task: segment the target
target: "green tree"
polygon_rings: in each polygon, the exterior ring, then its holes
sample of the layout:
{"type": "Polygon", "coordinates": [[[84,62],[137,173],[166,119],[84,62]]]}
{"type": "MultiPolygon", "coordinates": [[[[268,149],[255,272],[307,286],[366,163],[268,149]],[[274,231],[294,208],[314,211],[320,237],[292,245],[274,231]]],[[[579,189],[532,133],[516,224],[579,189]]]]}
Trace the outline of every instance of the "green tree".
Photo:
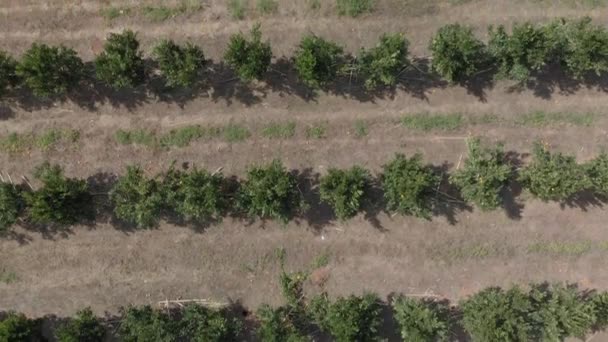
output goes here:
{"type": "Polygon", "coordinates": [[[36,331],[37,325],[35,321],[29,319],[22,314],[18,314],[10,311],[5,318],[0,323],[0,342],[28,342],[37,341],[38,332],[36,331]]]}
{"type": "Polygon", "coordinates": [[[430,50],[432,53],[432,69],[449,82],[461,81],[475,74],[487,61],[486,53],[484,44],[473,35],[472,28],[458,24],[450,24],[440,28],[436,34],[432,39],[430,45],[430,50]]]}
{"type": "Polygon", "coordinates": [[[16,72],[17,63],[15,59],[3,51],[0,51],[0,96],[4,94],[8,87],[16,85],[17,81],[17,77],[16,72]]]}
{"type": "Polygon", "coordinates": [[[141,52],[139,50],[139,43],[135,33],[129,30],[126,30],[119,34],[115,33],[110,34],[104,46],[104,51],[95,59],[95,63],[97,78],[108,85],[116,89],[129,88],[135,87],[143,83],[145,76],[145,70],[144,63],[141,52]]]}
{"type": "Polygon", "coordinates": [[[200,222],[220,220],[228,208],[228,194],[225,181],[221,173],[211,174],[205,170],[194,169],[189,172],[185,172],[176,170],[172,167],[165,176],[162,184],[164,201],[167,207],[174,211],[184,219],[193,220],[200,222]]]}
{"type": "Polygon", "coordinates": [[[191,87],[196,81],[205,64],[205,60],[203,52],[200,48],[188,42],[185,46],[181,46],[170,40],[162,40],[154,49],[154,54],[159,64],[159,67],[166,80],[167,85],[171,87],[191,87]]]}
{"type": "Polygon", "coordinates": [[[483,210],[492,210],[501,205],[500,192],[507,184],[512,173],[511,167],[505,163],[505,156],[501,145],[491,148],[481,146],[479,138],[467,140],[468,152],[468,158],[465,162],[463,168],[456,171],[451,177],[451,181],[460,188],[462,195],[465,200],[470,201],[483,210]]]}
{"type": "Polygon", "coordinates": [[[119,326],[118,333],[122,341],[127,342],[146,342],[150,341],[165,342],[169,342],[178,341],[179,329],[178,322],[162,312],[153,309],[149,306],[144,306],[140,307],[130,307],[123,311],[121,320],[119,326]]]}
{"type": "Polygon", "coordinates": [[[96,317],[89,307],[77,312],[76,317],[59,327],[56,332],[56,337],[59,342],[104,342],[105,329],[101,323],[100,319],[96,317]]]}
{"type": "Polygon", "coordinates": [[[380,38],[380,42],[374,47],[366,50],[362,50],[357,60],[359,72],[366,78],[365,85],[369,90],[380,86],[393,86],[397,83],[397,79],[400,72],[410,64],[408,57],[408,53],[409,41],[401,34],[393,34],[391,35],[385,34],[380,38]]]}
{"type": "Polygon", "coordinates": [[[279,160],[275,160],[270,164],[263,167],[253,167],[248,170],[247,175],[247,179],[243,181],[239,190],[237,206],[244,210],[251,216],[257,216],[263,219],[268,218],[277,219],[285,223],[302,207],[302,198],[297,185],[297,180],[293,175],[286,171],[279,160]]]}
{"type": "Polygon", "coordinates": [[[447,341],[449,337],[450,326],[449,317],[449,307],[442,303],[409,298],[404,296],[400,296],[392,303],[395,319],[399,326],[399,331],[401,336],[404,341],[413,342],[436,342],[447,341]]]}
{"type": "Polygon", "coordinates": [[[295,54],[295,67],[298,73],[300,80],[307,85],[314,88],[320,88],[335,80],[338,72],[343,63],[343,48],[334,43],[313,35],[307,35],[302,40],[295,54]]]}
{"type": "Polygon", "coordinates": [[[595,318],[594,326],[593,328],[597,330],[601,330],[605,329],[608,325],[608,292],[596,292],[591,295],[589,299],[590,302],[593,306],[595,318]]]}
{"type": "Polygon", "coordinates": [[[129,166],[127,169],[127,174],[120,177],[110,193],[111,200],[114,205],[114,212],[116,217],[137,226],[141,228],[153,226],[158,221],[163,202],[162,190],[161,187],[155,179],[148,179],[141,168],[137,166],[129,166]]]}
{"type": "Polygon", "coordinates": [[[42,187],[35,191],[23,193],[28,212],[28,216],[33,222],[46,224],[50,223],[65,224],[73,224],[84,218],[90,218],[92,215],[92,198],[85,180],[65,177],[60,166],[56,165],[50,165],[47,161],[35,169],[34,173],[34,177],[42,182],[42,187]]]}
{"type": "Polygon", "coordinates": [[[567,199],[579,192],[592,187],[585,171],[585,168],[578,164],[573,156],[566,156],[560,153],[551,154],[543,145],[537,142],[534,146],[533,151],[533,159],[532,163],[523,168],[520,172],[519,179],[524,188],[528,189],[531,193],[544,201],[562,201],[567,199]]]}
{"type": "Polygon", "coordinates": [[[16,223],[22,208],[22,199],[17,188],[12,184],[0,182],[0,234],[9,230],[10,227],[16,223]]]}
{"type": "Polygon", "coordinates": [[[241,323],[235,319],[231,319],[226,311],[213,310],[200,305],[190,304],[183,307],[182,316],[180,320],[180,332],[184,341],[203,342],[213,342],[236,341],[241,329],[241,323]]]}
{"type": "Polygon", "coordinates": [[[589,162],[584,165],[588,177],[592,188],[595,193],[605,196],[608,196],[608,155],[604,152],[589,162]]]}
{"type": "Polygon", "coordinates": [[[258,310],[257,315],[260,321],[260,325],[257,331],[257,336],[260,341],[267,342],[305,342],[311,340],[302,334],[301,334],[293,323],[290,318],[289,311],[290,309],[286,307],[280,307],[275,309],[267,305],[262,305],[258,310]]]}
{"type": "Polygon", "coordinates": [[[50,97],[63,95],[75,87],[82,79],[84,72],[84,65],[82,61],[74,50],[63,46],[57,47],[34,43],[29,50],[27,50],[16,67],[16,74],[28,88],[30,88],[35,95],[41,97],[50,97]]]}
{"type": "Polygon", "coordinates": [[[272,56],[272,52],[270,44],[262,41],[262,35],[259,23],[250,31],[251,37],[249,41],[242,32],[230,37],[230,41],[224,57],[227,64],[233,68],[238,76],[243,80],[248,81],[254,79],[262,79],[269,68],[272,56]]]}
{"type": "Polygon", "coordinates": [[[383,173],[381,177],[382,185],[384,196],[387,202],[387,209],[403,215],[412,215],[424,218],[430,218],[432,211],[432,199],[435,190],[439,184],[440,179],[430,167],[422,165],[422,156],[417,154],[409,159],[401,154],[397,154],[393,160],[387,164],[383,166],[383,173]]]}
{"type": "Polygon", "coordinates": [[[370,181],[370,175],[368,171],[358,166],[355,166],[347,170],[329,169],[327,175],[321,178],[320,185],[320,197],[322,201],[328,203],[333,209],[337,217],[342,220],[355,216],[361,208],[362,201],[365,197],[366,190],[370,181]]]}

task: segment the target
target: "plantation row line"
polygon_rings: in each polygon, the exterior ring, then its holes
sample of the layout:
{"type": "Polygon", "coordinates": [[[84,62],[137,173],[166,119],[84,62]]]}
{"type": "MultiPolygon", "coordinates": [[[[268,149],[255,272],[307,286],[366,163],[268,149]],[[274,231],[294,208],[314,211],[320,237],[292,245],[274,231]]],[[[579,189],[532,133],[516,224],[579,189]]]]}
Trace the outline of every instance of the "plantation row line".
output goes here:
{"type": "MultiPolygon", "coordinates": [[[[244,336],[254,337],[258,341],[269,342],[331,340],[339,342],[360,342],[394,340],[397,336],[406,342],[441,342],[463,339],[463,332],[474,341],[500,341],[517,342],[540,341],[562,341],[567,338],[583,338],[608,326],[608,292],[583,292],[572,286],[541,284],[533,284],[526,290],[516,286],[509,289],[487,288],[461,301],[458,306],[432,298],[416,298],[399,295],[389,299],[389,303],[384,303],[377,295],[370,293],[358,296],[339,297],[332,301],[325,293],[308,299],[303,295],[303,284],[307,274],[282,272],[280,282],[286,304],[276,308],[263,304],[246,326],[241,313],[247,313],[241,308],[212,309],[194,303],[188,304],[178,310],[160,310],[147,306],[132,306],[121,309],[119,317],[98,318],[87,308],[78,312],[74,317],[56,326],[52,333],[58,342],[102,342],[107,337],[117,341],[185,341],[222,342],[247,340],[244,336]],[[387,305],[395,322],[394,328],[384,320],[387,305]]],[[[41,324],[44,319],[29,319],[21,314],[9,312],[0,323],[0,341],[21,342],[42,340],[41,324]]]]}
{"type": "MultiPolygon", "coordinates": [[[[296,173],[289,173],[277,159],[267,165],[250,167],[245,179],[225,178],[221,173],[195,169],[188,171],[171,168],[160,176],[148,178],[139,166],[129,166],[125,175],[119,177],[109,193],[93,194],[85,180],[64,177],[60,166],[46,163],[35,169],[34,176],[43,184],[39,189],[2,182],[0,186],[0,228],[6,230],[20,219],[37,224],[58,224],[67,225],[94,218],[95,211],[93,197],[108,194],[115,217],[140,228],[154,226],[163,215],[176,216],[185,221],[207,224],[218,221],[226,215],[265,219],[275,219],[285,223],[307,209],[296,173]]],[[[597,196],[608,196],[608,154],[602,154],[584,164],[578,164],[574,157],[548,151],[546,146],[536,142],[533,151],[533,161],[518,170],[508,159],[501,146],[482,146],[479,139],[468,139],[468,156],[461,167],[453,172],[446,181],[446,175],[430,165],[424,165],[420,153],[408,158],[400,153],[383,167],[383,172],[374,180],[369,171],[357,166],[347,169],[329,169],[317,184],[320,201],[329,205],[338,219],[344,220],[354,216],[363,209],[366,201],[371,201],[371,190],[378,183],[383,193],[384,209],[394,213],[430,218],[442,201],[466,200],[483,210],[494,210],[503,204],[501,192],[516,180],[533,195],[545,201],[566,201],[583,192],[590,192],[597,196]],[[439,190],[447,183],[458,189],[460,194],[449,194],[439,190]]]]}
{"type": "MultiPolygon", "coordinates": [[[[475,37],[470,27],[458,24],[450,24],[440,28],[431,41],[429,48],[432,53],[431,70],[450,83],[464,82],[482,73],[493,72],[495,76],[524,82],[534,73],[541,72],[549,64],[560,64],[569,76],[580,79],[593,72],[598,75],[608,71],[608,30],[601,26],[592,24],[591,19],[587,17],[579,20],[559,19],[544,25],[525,23],[514,24],[510,35],[503,26],[489,27],[489,39],[487,44],[475,37]]],[[[291,61],[301,82],[311,88],[325,88],[341,76],[356,77],[364,80],[368,90],[383,86],[394,86],[408,69],[420,70],[409,56],[409,41],[401,34],[384,34],[375,47],[363,49],[355,56],[347,55],[341,45],[313,35],[303,37],[291,61]]],[[[18,62],[6,53],[0,51],[0,93],[10,87],[26,86],[37,96],[44,98],[61,96],[72,90],[78,90],[77,86],[88,77],[85,65],[73,49],[34,43],[18,62]]],[[[115,89],[130,88],[143,84],[151,70],[146,70],[135,32],[126,30],[119,34],[111,33],[105,44],[104,51],[94,59],[94,74],[99,81],[115,89]]],[[[195,87],[207,62],[202,49],[192,44],[179,45],[169,40],[164,40],[153,49],[152,54],[168,87],[195,87]]],[[[258,25],[252,29],[250,36],[240,33],[231,36],[223,61],[231,67],[241,80],[263,79],[269,70],[273,55],[270,43],[262,40],[262,34],[258,25]]]]}

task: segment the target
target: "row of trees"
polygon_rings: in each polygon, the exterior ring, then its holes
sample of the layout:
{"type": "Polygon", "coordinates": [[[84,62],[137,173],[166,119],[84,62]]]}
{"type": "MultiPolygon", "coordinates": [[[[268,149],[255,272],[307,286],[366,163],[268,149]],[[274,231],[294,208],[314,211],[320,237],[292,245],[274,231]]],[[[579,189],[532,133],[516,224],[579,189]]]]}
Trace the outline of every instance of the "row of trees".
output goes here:
{"type": "MultiPolygon", "coordinates": [[[[366,170],[358,166],[347,169],[331,169],[319,180],[317,192],[321,201],[331,207],[338,219],[345,220],[362,211],[366,202],[371,202],[371,191],[376,184],[381,188],[386,211],[429,219],[444,199],[454,200],[454,196],[442,192],[442,185],[449,184],[460,190],[461,198],[483,210],[493,210],[503,205],[501,193],[513,182],[517,181],[533,195],[545,201],[566,201],[584,192],[590,192],[598,196],[608,196],[608,154],[602,154],[580,165],[573,156],[550,152],[545,145],[538,143],[534,145],[531,163],[517,171],[506,156],[501,146],[483,146],[478,139],[469,139],[468,144],[468,155],[463,164],[448,177],[432,166],[424,164],[419,154],[410,157],[400,154],[383,166],[383,171],[375,178],[366,170]]],[[[220,220],[227,215],[276,220],[286,222],[304,211],[307,206],[299,187],[297,173],[286,170],[279,160],[266,165],[250,167],[244,179],[226,178],[219,172],[212,173],[200,169],[180,170],[171,167],[168,171],[154,177],[147,177],[139,166],[128,167],[126,174],[118,178],[110,192],[95,195],[108,195],[116,218],[139,227],[153,227],[163,215],[191,222],[206,224],[220,220]]],[[[94,197],[85,180],[66,177],[59,166],[46,163],[35,169],[34,175],[43,185],[37,189],[6,183],[0,183],[0,228],[6,230],[21,218],[37,224],[58,224],[67,225],[93,218],[95,212],[94,197]]]]}
{"type": "MultiPolygon", "coordinates": [[[[600,74],[608,70],[608,32],[604,27],[592,24],[590,17],[577,20],[559,19],[543,26],[529,23],[515,24],[509,34],[503,26],[489,28],[489,40],[487,44],[475,37],[471,28],[458,24],[450,24],[441,28],[431,40],[429,49],[432,53],[431,69],[448,82],[462,82],[482,72],[495,71],[497,77],[525,81],[534,73],[542,71],[547,65],[560,64],[568,74],[579,79],[591,72],[600,74]]],[[[323,88],[342,75],[357,75],[365,80],[367,89],[395,85],[404,71],[413,66],[409,56],[409,41],[401,34],[384,34],[375,47],[360,50],[356,56],[345,54],[343,46],[314,35],[303,36],[292,59],[300,81],[312,88],[323,88]]],[[[0,52],[0,93],[8,88],[23,85],[32,90],[35,95],[42,97],[60,96],[73,89],[87,76],[86,66],[73,49],[34,43],[18,62],[4,52],[0,52]]],[[[98,80],[115,89],[136,87],[146,80],[146,68],[135,32],[127,31],[110,34],[105,44],[104,51],[94,59],[95,75],[98,80]]],[[[169,40],[161,41],[153,50],[152,54],[169,87],[192,87],[197,81],[207,61],[201,48],[189,43],[181,45],[169,40]]],[[[223,59],[242,80],[262,79],[270,68],[272,50],[269,42],[263,41],[259,25],[253,28],[249,35],[238,33],[231,37],[223,59]]]]}
{"type": "MultiPolygon", "coordinates": [[[[396,331],[387,331],[383,321],[384,304],[377,295],[370,293],[359,296],[340,297],[332,300],[324,293],[308,299],[302,293],[305,276],[300,273],[290,274],[283,273],[280,281],[286,303],[278,308],[263,304],[257,311],[253,335],[260,341],[269,342],[298,341],[311,341],[324,336],[338,342],[358,342],[379,341],[386,337],[397,335],[405,342],[438,342],[455,340],[457,331],[463,330],[475,341],[525,342],[530,341],[562,341],[567,338],[583,339],[592,332],[605,329],[608,324],[608,292],[582,292],[572,286],[541,284],[532,284],[526,289],[517,286],[507,290],[487,288],[460,302],[458,306],[432,298],[396,296],[389,302],[396,325],[396,331]]],[[[187,304],[180,310],[157,310],[147,306],[124,308],[119,317],[107,321],[96,317],[87,307],[55,329],[54,336],[59,342],[92,342],[103,341],[110,336],[119,341],[188,341],[221,342],[242,340],[244,329],[243,321],[227,309],[211,309],[195,304],[187,304]]],[[[23,342],[42,340],[40,329],[41,320],[28,319],[24,315],[11,312],[0,322],[0,341],[23,342]]]]}

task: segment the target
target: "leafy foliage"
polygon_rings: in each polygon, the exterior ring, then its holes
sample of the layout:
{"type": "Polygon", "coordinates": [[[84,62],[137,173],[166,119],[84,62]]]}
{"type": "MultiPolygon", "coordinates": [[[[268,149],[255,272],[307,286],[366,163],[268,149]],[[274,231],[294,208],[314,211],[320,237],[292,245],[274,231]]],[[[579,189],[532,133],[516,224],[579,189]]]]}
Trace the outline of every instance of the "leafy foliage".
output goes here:
{"type": "Polygon", "coordinates": [[[403,215],[413,215],[418,217],[429,218],[431,214],[431,204],[433,192],[441,180],[433,171],[430,167],[422,165],[422,159],[421,155],[417,154],[408,159],[402,154],[397,154],[393,160],[387,164],[383,166],[383,173],[381,179],[388,210],[397,212],[403,215]]]}
{"type": "Polygon", "coordinates": [[[327,41],[319,37],[312,35],[307,35],[302,40],[295,54],[295,67],[298,73],[299,78],[307,85],[314,88],[318,88],[323,86],[335,79],[343,61],[343,49],[335,43],[327,41]]]}
{"type": "Polygon", "coordinates": [[[42,223],[72,224],[77,222],[80,218],[88,218],[91,216],[92,202],[92,198],[85,180],[66,178],[60,166],[47,163],[43,163],[34,171],[34,177],[42,182],[43,186],[38,190],[30,192],[26,192],[23,194],[27,207],[29,217],[33,222],[42,223]]]}
{"type": "Polygon", "coordinates": [[[264,167],[253,167],[247,173],[247,179],[242,182],[238,197],[238,206],[250,215],[262,218],[268,218],[277,219],[283,222],[287,222],[302,205],[302,198],[297,186],[297,182],[295,177],[286,171],[279,160],[274,160],[272,163],[264,167]]]}
{"type": "Polygon", "coordinates": [[[130,88],[140,85],[144,81],[145,73],[144,62],[139,47],[139,42],[134,31],[126,30],[119,34],[111,33],[104,46],[104,51],[96,58],[95,63],[97,78],[115,89],[130,88]]]}
{"type": "Polygon", "coordinates": [[[0,341],[5,342],[27,342],[36,341],[37,334],[36,330],[37,326],[36,322],[27,318],[25,315],[12,312],[9,312],[5,318],[0,323],[0,341]]]}
{"type": "Polygon", "coordinates": [[[404,296],[400,296],[392,304],[396,321],[399,325],[400,329],[400,335],[404,341],[419,342],[435,341],[433,342],[448,341],[450,326],[448,315],[450,309],[445,305],[440,303],[423,300],[409,298],[404,296]]]}
{"type": "Polygon", "coordinates": [[[608,196],[608,154],[604,153],[601,154],[589,162],[584,165],[584,167],[586,170],[587,176],[595,193],[600,194],[604,196],[608,196]]]}
{"type": "Polygon", "coordinates": [[[432,40],[430,45],[430,49],[432,53],[432,69],[444,78],[450,82],[460,81],[475,74],[487,60],[484,44],[474,36],[471,28],[457,24],[450,24],[440,28],[432,40]]]}
{"type": "Polygon", "coordinates": [[[162,183],[164,201],[168,207],[185,219],[190,219],[201,222],[206,221],[216,221],[220,219],[225,212],[228,206],[227,190],[225,184],[224,178],[220,173],[212,174],[204,170],[193,169],[191,172],[187,172],[176,170],[172,167],[167,173],[162,183]]]}
{"type": "Polygon", "coordinates": [[[393,35],[384,34],[380,39],[380,41],[376,47],[366,50],[362,50],[357,61],[358,63],[359,72],[366,78],[365,85],[367,89],[372,89],[381,85],[386,86],[393,86],[396,84],[398,75],[403,69],[409,65],[408,52],[409,43],[402,34],[391,34],[393,35]]]}
{"type": "Polygon", "coordinates": [[[558,201],[566,200],[578,192],[590,187],[590,183],[583,167],[577,163],[573,156],[566,156],[560,153],[551,154],[541,143],[535,143],[533,150],[533,159],[532,163],[521,170],[519,178],[523,186],[536,196],[545,201],[553,200],[558,201]]]}
{"type": "Polygon", "coordinates": [[[260,321],[260,326],[257,331],[257,335],[260,341],[269,342],[304,342],[309,340],[304,335],[299,332],[289,317],[289,308],[285,307],[282,307],[274,309],[267,305],[262,305],[258,311],[258,317],[260,321]]]}
{"type": "Polygon", "coordinates": [[[372,11],[373,7],[373,0],[337,0],[337,6],[339,15],[347,15],[352,17],[356,17],[366,12],[372,11]]]}
{"type": "Polygon", "coordinates": [[[240,322],[235,319],[229,318],[227,312],[209,309],[203,306],[194,304],[188,304],[183,310],[180,322],[180,333],[183,339],[195,342],[213,342],[236,341],[241,328],[240,322]]]}
{"type": "Polygon", "coordinates": [[[608,292],[602,292],[598,293],[594,293],[589,300],[592,305],[594,309],[595,318],[594,327],[596,329],[605,329],[608,325],[608,292]]]}
{"type": "Polygon", "coordinates": [[[458,170],[452,175],[451,180],[454,184],[460,188],[463,198],[474,203],[483,210],[491,210],[496,208],[501,204],[501,200],[499,196],[500,192],[506,185],[512,173],[511,167],[505,163],[505,157],[501,145],[491,148],[485,148],[481,146],[479,139],[471,139],[467,141],[469,155],[462,169],[458,170]]]}
{"type": "Polygon", "coordinates": [[[337,217],[342,220],[349,218],[357,214],[360,209],[362,204],[362,200],[365,196],[365,192],[370,180],[370,176],[368,171],[358,166],[355,166],[348,170],[328,169],[328,174],[321,179],[320,184],[320,194],[321,200],[331,205],[337,217]]]}
{"type": "Polygon", "coordinates": [[[269,68],[272,56],[272,52],[270,44],[261,40],[262,36],[259,23],[250,31],[251,37],[249,41],[242,32],[231,36],[227,51],[224,56],[226,63],[233,68],[238,76],[242,79],[248,81],[254,79],[262,79],[269,68]]]}
{"type": "Polygon", "coordinates": [[[167,85],[174,87],[189,87],[193,85],[202,69],[205,64],[205,60],[203,52],[199,47],[189,43],[184,46],[180,46],[171,40],[164,40],[154,48],[154,53],[159,65],[160,69],[163,75],[166,79],[167,85]]]}
{"type": "Polygon", "coordinates": [[[125,342],[140,342],[151,341],[168,342],[177,341],[178,335],[178,322],[172,319],[167,315],[159,311],[153,309],[149,306],[143,306],[141,307],[130,307],[124,310],[118,331],[121,340],[125,342]]]}
{"type": "Polygon", "coordinates": [[[77,85],[82,78],[84,71],[84,65],[82,61],[74,50],[63,46],[57,47],[34,43],[29,50],[26,51],[16,69],[16,74],[23,82],[27,87],[31,89],[36,96],[47,97],[62,95],[66,93],[77,85]]]}
{"type": "Polygon", "coordinates": [[[19,192],[15,186],[8,183],[0,182],[0,234],[7,231],[12,225],[16,223],[22,208],[22,200],[19,192]]]}
{"type": "Polygon", "coordinates": [[[14,58],[9,55],[3,51],[0,50],[0,96],[4,93],[9,86],[14,86],[17,80],[16,71],[17,63],[14,58]]]}
{"type": "Polygon", "coordinates": [[[104,342],[105,330],[99,319],[93,313],[90,308],[85,308],[77,313],[75,318],[69,321],[57,329],[56,335],[58,342],[104,342]]]}
{"type": "Polygon", "coordinates": [[[129,166],[127,169],[127,174],[119,178],[111,192],[110,197],[114,205],[114,212],[116,217],[130,223],[134,224],[140,228],[152,226],[158,221],[163,202],[162,193],[159,185],[155,179],[148,179],[144,174],[142,168],[135,166],[129,166]]]}

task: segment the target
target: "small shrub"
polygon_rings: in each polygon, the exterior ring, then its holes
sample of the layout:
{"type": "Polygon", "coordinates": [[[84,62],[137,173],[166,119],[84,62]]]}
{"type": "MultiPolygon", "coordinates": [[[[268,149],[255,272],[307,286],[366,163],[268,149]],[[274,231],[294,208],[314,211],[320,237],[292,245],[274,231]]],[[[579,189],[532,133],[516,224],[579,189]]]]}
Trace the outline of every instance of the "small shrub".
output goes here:
{"type": "Polygon", "coordinates": [[[139,47],[139,42],[134,31],[126,30],[119,34],[111,33],[104,46],[104,51],[95,59],[95,63],[97,78],[115,89],[130,88],[135,87],[143,83],[145,76],[144,62],[139,47]]]}
{"type": "Polygon", "coordinates": [[[59,327],[56,332],[56,337],[59,342],[104,342],[105,329],[98,318],[93,313],[89,307],[77,312],[76,317],[59,327]]]}
{"type": "Polygon", "coordinates": [[[144,306],[140,307],[130,307],[123,311],[118,330],[118,334],[123,342],[161,341],[166,342],[177,341],[179,331],[178,322],[162,312],[153,309],[149,306],[144,306]]]}
{"type": "Polygon", "coordinates": [[[23,82],[36,96],[45,97],[59,96],[63,95],[75,87],[80,81],[84,73],[84,65],[82,61],[74,50],[63,46],[55,47],[34,43],[30,49],[25,52],[16,68],[16,74],[23,82]]]}
{"type": "Polygon", "coordinates": [[[591,183],[593,191],[598,194],[605,196],[608,196],[608,154],[602,153],[594,159],[589,162],[584,166],[586,170],[587,175],[591,183]]]}
{"type": "Polygon", "coordinates": [[[451,177],[451,181],[460,188],[462,195],[465,200],[470,201],[483,210],[491,210],[496,208],[501,205],[500,193],[507,183],[512,173],[510,166],[505,163],[505,158],[502,146],[497,146],[494,148],[485,148],[481,146],[479,139],[471,139],[467,141],[468,151],[468,157],[465,161],[463,168],[455,172],[451,177]]]}
{"type": "Polygon", "coordinates": [[[0,341],[5,342],[25,342],[36,341],[38,335],[36,322],[27,318],[26,316],[12,312],[8,312],[7,316],[0,322],[0,341]]]}
{"type": "Polygon", "coordinates": [[[227,312],[209,309],[203,306],[194,304],[189,304],[184,307],[180,321],[180,332],[184,341],[203,342],[213,342],[236,341],[241,329],[241,324],[238,320],[229,318],[227,312]]]}
{"type": "Polygon", "coordinates": [[[286,171],[279,160],[275,160],[270,164],[263,167],[252,167],[247,173],[247,179],[242,182],[238,197],[238,206],[250,215],[259,217],[263,219],[267,218],[276,219],[286,223],[302,206],[302,200],[301,195],[298,189],[296,178],[286,171]]]}
{"type": "Polygon", "coordinates": [[[224,57],[227,64],[233,68],[238,76],[243,80],[248,81],[254,79],[262,79],[269,68],[272,56],[272,52],[270,44],[261,40],[261,35],[260,26],[258,23],[251,31],[251,40],[247,39],[244,34],[240,33],[231,36],[228,48],[224,57]]]}
{"type": "Polygon", "coordinates": [[[205,63],[203,51],[198,47],[189,43],[182,47],[170,40],[164,40],[154,48],[154,54],[159,64],[160,69],[166,80],[167,85],[171,87],[191,87],[195,82],[205,63]]]}
{"type": "Polygon", "coordinates": [[[127,169],[127,174],[120,177],[110,193],[110,198],[114,206],[114,212],[116,217],[141,228],[152,226],[158,221],[163,202],[163,198],[160,186],[155,179],[148,179],[144,174],[142,168],[135,166],[129,166],[127,169]]]}
{"type": "Polygon", "coordinates": [[[17,61],[5,52],[0,50],[0,97],[6,91],[8,87],[16,85],[17,79],[16,71],[17,65],[17,61]]]}
{"type": "Polygon", "coordinates": [[[339,15],[347,15],[352,17],[356,17],[366,12],[369,12],[373,10],[373,0],[337,0],[337,7],[339,15]]]}
{"type": "Polygon", "coordinates": [[[295,54],[295,67],[298,73],[298,76],[302,82],[311,87],[318,88],[323,86],[336,79],[338,71],[341,67],[343,62],[343,49],[336,44],[313,35],[307,35],[302,40],[295,54]]]}
{"type": "Polygon", "coordinates": [[[22,200],[18,189],[12,184],[0,182],[0,235],[10,229],[10,227],[16,223],[22,208],[22,200]]]}
{"type": "Polygon", "coordinates": [[[484,44],[474,36],[471,28],[457,24],[452,24],[441,27],[433,38],[430,45],[430,49],[432,53],[432,69],[449,82],[461,81],[475,74],[486,61],[484,44]]]}
{"type": "Polygon", "coordinates": [[[430,218],[432,211],[432,197],[440,181],[440,179],[429,166],[422,166],[422,156],[417,154],[409,159],[401,154],[397,154],[393,160],[387,164],[383,166],[383,172],[381,179],[388,210],[396,212],[403,215],[412,215],[425,218],[430,218]]]}
{"type": "Polygon", "coordinates": [[[66,178],[60,166],[44,163],[34,170],[34,177],[42,182],[43,186],[38,190],[30,192],[25,192],[24,195],[29,217],[33,222],[46,224],[50,223],[65,224],[73,224],[83,218],[91,218],[92,214],[92,198],[85,180],[66,178]]]}
{"type": "Polygon", "coordinates": [[[400,335],[404,341],[417,342],[423,342],[432,341],[437,342],[448,341],[450,329],[449,314],[449,308],[444,304],[422,300],[413,299],[404,296],[400,296],[392,303],[395,319],[399,326],[400,335]]]}
{"type": "Polygon", "coordinates": [[[541,143],[535,143],[533,150],[533,162],[520,171],[519,178],[524,188],[528,189],[531,193],[544,201],[563,201],[583,190],[588,189],[591,185],[584,168],[578,164],[573,156],[566,156],[560,153],[551,154],[541,143]]]}
{"type": "Polygon", "coordinates": [[[267,15],[276,13],[278,9],[278,3],[274,0],[257,0],[257,10],[262,14],[267,15]]]}
{"type": "Polygon", "coordinates": [[[348,170],[329,169],[327,175],[320,179],[320,197],[322,201],[328,203],[333,209],[338,219],[343,220],[354,216],[361,209],[362,201],[365,197],[365,193],[370,181],[370,176],[368,170],[355,166],[348,170]]]}
{"type": "Polygon", "coordinates": [[[400,34],[395,34],[389,35],[385,34],[380,39],[380,41],[376,47],[366,50],[362,50],[357,60],[359,71],[366,79],[365,84],[366,88],[371,89],[381,86],[393,86],[396,84],[398,75],[403,69],[409,65],[408,52],[409,42],[400,34]]]}

